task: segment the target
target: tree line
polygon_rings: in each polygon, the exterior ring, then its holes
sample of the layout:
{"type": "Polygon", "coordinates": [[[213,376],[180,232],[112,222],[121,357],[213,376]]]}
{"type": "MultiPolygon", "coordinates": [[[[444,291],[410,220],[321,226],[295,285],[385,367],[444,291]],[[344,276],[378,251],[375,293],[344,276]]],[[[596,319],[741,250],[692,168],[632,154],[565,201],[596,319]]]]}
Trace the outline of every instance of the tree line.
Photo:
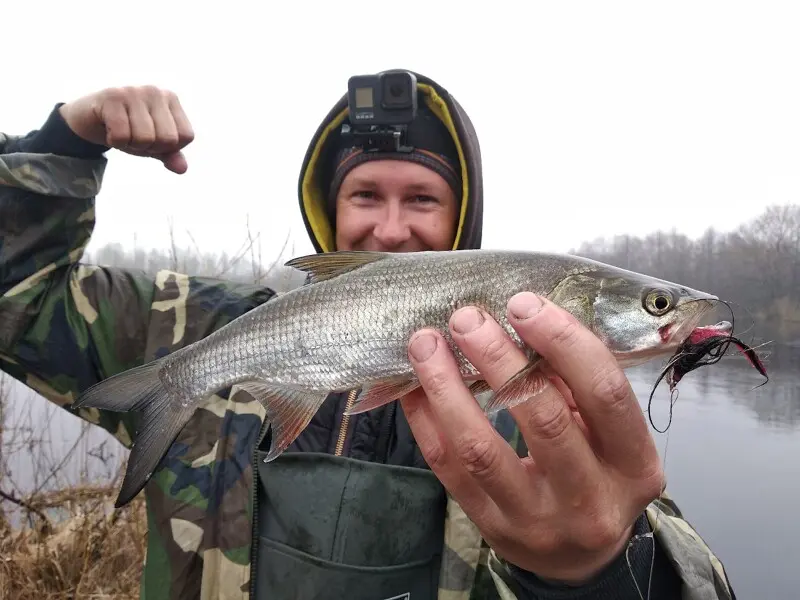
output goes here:
{"type": "Polygon", "coordinates": [[[697,240],[675,231],[657,231],[643,237],[623,235],[586,242],[571,253],[682,284],[714,294],[724,300],[732,302],[735,316],[743,320],[735,325],[737,330],[752,325],[754,319],[758,328],[754,333],[760,337],[767,336],[777,341],[800,342],[800,204],[769,206],[757,217],[728,232],[721,232],[710,227],[697,240]]]}

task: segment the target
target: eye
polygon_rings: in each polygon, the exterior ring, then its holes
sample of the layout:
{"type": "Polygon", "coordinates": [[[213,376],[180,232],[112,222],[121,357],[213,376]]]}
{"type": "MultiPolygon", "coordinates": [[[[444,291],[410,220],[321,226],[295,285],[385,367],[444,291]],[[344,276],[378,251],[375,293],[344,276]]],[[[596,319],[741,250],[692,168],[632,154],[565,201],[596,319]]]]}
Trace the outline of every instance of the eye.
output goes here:
{"type": "Polygon", "coordinates": [[[644,303],[644,307],[651,315],[660,316],[672,309],[673,305],[673,301],[672,296],[668,293],[660,290],[656,290],[649,293],[646,298],[644,303]]]}
{"type": "Polygon", "coordinates": [[[432,203],[436,203],[439,201],[431,195],[419,194],[413,197],[412,200],[414,202],[424,204],[432,203]]]}

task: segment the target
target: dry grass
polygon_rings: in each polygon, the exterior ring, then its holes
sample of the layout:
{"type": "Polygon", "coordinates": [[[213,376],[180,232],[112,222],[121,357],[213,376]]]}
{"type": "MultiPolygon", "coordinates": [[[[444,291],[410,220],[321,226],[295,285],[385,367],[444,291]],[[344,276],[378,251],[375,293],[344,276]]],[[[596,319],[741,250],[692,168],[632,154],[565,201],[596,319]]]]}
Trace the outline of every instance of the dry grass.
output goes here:
{"type": "Polygon", "coordinates": [[[0,514],[0,600],[131,598],[139,598],[139,582],[145,553],[146,537],[146,519],[144,501],[138,498],[122,509],[113,511],[113,502],[117,492],[116,485],[104,487],[75,487],[24,499],[26,516],[25,527],[12,529],[8,520],[0,514]],[[59,508],[68,513],[68,517],[55,523],[33,512],[47,513],[59,508]]]}
{"type": "Polygon", "coordinates": [[[144,501],[138,498],[121,510],[113,510],[120,479],[125,469],[125,459],[107,445],[116,443],[107,436],[99,442],[91,441],[89,434],[92,426],[69,416],[68,421],[79,424],[64,443],[58,443],[60,408],[49,404],[33,392],[20,393],[21,384],[12,384],[10,377],[0,374],[0,600],[127,598],[138,599],[147,532],[144,501]]]}

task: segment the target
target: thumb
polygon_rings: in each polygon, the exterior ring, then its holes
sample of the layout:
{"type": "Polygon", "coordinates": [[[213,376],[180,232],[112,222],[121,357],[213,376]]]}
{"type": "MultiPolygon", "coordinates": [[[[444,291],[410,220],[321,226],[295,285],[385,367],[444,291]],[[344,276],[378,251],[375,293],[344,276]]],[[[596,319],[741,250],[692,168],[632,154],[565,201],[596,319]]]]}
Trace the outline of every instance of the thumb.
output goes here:
{"type": "Polygon", "coordinates": [[[173,172],[178,174],[182,174],[186,172],[188,168],[188,164],[184,154],[180,151],[171,153],[156,157],[163,163],[164,167],[173,172]]]}

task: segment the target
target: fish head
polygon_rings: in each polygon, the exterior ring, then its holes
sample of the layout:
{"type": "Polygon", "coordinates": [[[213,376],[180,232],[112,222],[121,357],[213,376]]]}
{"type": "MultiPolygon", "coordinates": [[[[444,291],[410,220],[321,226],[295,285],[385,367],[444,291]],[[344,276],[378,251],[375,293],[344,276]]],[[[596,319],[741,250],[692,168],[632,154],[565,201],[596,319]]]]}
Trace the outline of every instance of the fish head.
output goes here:
{"type": "Polygon", "coordinates": [[[589,326],[611,351],[623,367],[635,366],[662,355],[671,354],[689,337],[703,318],[717,306],[718,298],[714,295],[674,283],[627,271],[615,271],[605,272],[601,270],[593,275],[593,294],[584,296],[587,305],[589,326]]]}

